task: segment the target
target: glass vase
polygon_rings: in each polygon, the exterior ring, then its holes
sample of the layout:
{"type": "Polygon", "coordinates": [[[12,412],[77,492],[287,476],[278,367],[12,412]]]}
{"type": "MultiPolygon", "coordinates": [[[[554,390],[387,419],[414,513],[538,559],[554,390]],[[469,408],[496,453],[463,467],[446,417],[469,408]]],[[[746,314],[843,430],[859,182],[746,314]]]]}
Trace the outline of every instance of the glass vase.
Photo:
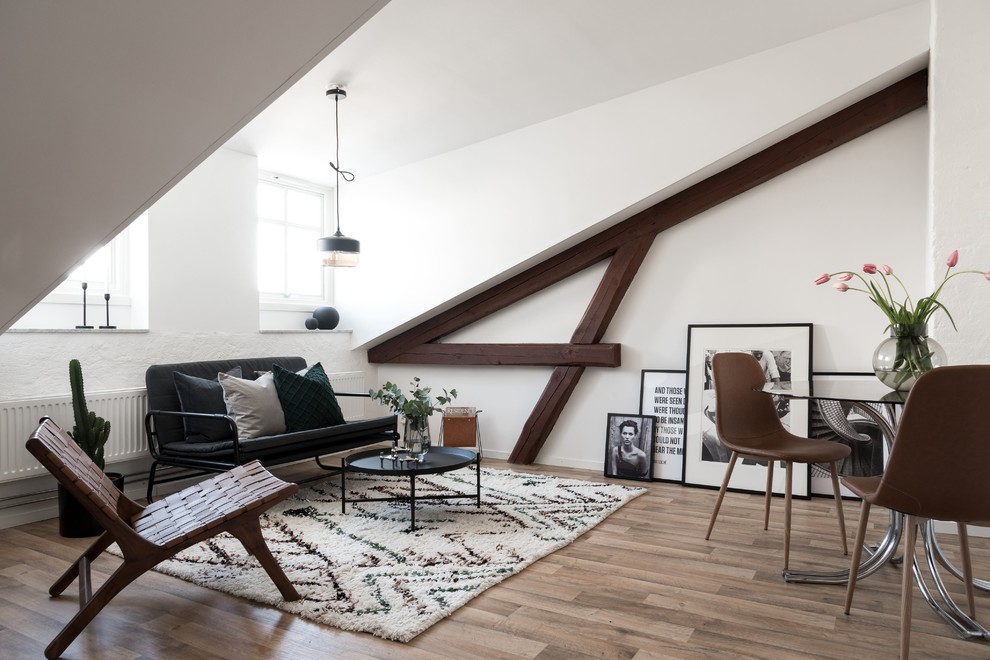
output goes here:
{"type": "Polygon", "coordinates": [[[405,422],[403,438],[406,451],[410,457],[422,462],[431,447],[431,440],[429,422],[429,418],[425,416],[423,417],[406,417],[405,422]]]}
{"type": "Polygon", "coordinates": [[[908,391],[922,374],[936,367],[947,365],[946,355],[942,347],[933,339],[927,336],[927,324],[918,324],[904,325],[896,324],[891,327],[889,336],[876,348],[873,357],[873,366],[875,374],[883,384],[897,391],[908,391]]]}

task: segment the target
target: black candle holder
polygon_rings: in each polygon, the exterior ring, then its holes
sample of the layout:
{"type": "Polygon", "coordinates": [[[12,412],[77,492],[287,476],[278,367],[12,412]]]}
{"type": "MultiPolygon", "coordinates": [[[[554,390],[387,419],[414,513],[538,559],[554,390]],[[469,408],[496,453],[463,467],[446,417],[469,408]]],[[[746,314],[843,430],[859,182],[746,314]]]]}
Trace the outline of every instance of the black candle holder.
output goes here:
{"type": "Polygon", "coordinates": [[[109,311],[109,307],[110,293],[108,292],[104,294],[104,298],[106,302],[106,325],[101,325],[99,329],[114,329],[117,327],[114,325],[110,325],[109,311]]]}
{"type": "Polygon", "coordinates": [[[93,326],[87,324],[86,313],[87,313],[87,309],[86,292],[89,284],[83,281],[81,285],[83,293],[83,320],[82,325],[77,325],[75,329],[93,329],[93,326]]]}

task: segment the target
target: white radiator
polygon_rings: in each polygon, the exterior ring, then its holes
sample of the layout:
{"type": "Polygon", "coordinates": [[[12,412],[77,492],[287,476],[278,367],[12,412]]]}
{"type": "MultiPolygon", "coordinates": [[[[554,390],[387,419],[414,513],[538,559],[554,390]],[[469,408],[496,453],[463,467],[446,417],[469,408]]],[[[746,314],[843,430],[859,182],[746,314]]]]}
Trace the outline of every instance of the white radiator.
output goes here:
{"type": "MultiPolygon", "coordinates": [[[[70,395],[49,397],[0,402],[0,482],[25,478],[48,473],[25,449],[25,442],[36,428],[41,417],[49,416],[64,429],[71,432],[75,423],[70,395]]],[[[117,461],[143,457],[148,455],[143,423],[147,407],[147,398],[144,388],[90,393],[86,398],[91,411],[111,422],[111,431],[105,450],[105,459],[108,464],[117,461]]]]}
{"type": "MultiPolygon", "coordinates": [[[[26,450],[25,441],[36,428],[41,417],[49,416],[64,429],[71,432],[74,422],[70,395],[36,398],[11,401],[0,401],[0,483],[47,473],[26,450]]],[[[105,449],[105,461],[109,463],[148,456],[143,419],[147,411],[147,398],[145,388],[91,393],[87,392],[87,401],[90,410],[111,422],[111,433],[105,449]]],[[[327,374],[334,389],[339,392],[367,393],[364,372],[339,372],[327,374]]],[[[364,419],[367,397],[342,397],[338,398],[345,420],[364,419]]]]}
{"type": "MultiPolygon", "coordinates": [[[[365,381],[365,372],[338,372],[327,374],[335,392],[361,393],[366,395],[368,391],[365,381]]],[[[360,397],[340,396],[338,400],[345,419],[349,421],[367,417],[365,405],[370,399],[366,396],[360,397]]]]}

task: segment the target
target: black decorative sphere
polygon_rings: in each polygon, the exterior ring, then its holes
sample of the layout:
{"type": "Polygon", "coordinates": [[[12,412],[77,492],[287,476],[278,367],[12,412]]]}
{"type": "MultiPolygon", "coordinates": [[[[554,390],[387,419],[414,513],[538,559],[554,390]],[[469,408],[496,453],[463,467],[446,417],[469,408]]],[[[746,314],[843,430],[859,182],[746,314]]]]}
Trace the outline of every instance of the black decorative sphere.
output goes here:
{"type": "Polygon", "coordinates": [[[305,328],[312,330],[318,328],[318,323],[317,318],[311,317],[306,319],[305,320],[305,328]]]}
{"type": "Polygon", "coordinates": [[[336,328],[339,322],[339,313],[334,307],[318,307],[313,314],[314,319],[317,321],[319,329],[324,329],[328,330],[336,328]]]}

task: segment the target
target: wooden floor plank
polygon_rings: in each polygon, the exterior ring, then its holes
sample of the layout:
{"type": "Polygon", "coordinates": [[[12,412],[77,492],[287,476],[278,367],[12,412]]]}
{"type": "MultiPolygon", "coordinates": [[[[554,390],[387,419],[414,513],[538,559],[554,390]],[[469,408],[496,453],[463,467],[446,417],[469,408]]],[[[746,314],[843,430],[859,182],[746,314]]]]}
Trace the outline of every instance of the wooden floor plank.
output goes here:
{"type": "MultiPolygon", "coordinates": [[[[328,627],[157,573],[147,573],[113,600],[67,651],[66,658],[217,658],[298,660],[308,658],[461,660],[467,658],[547,660],[592,657],[642,660],[721,657],[775,659],[897,656],[901,567],[888,565],[858,584],[851,616],[843,615],[844,585],[789,584],[782,581],[782,503],[775,498],[769,531],[762,530],[762,497],[729,492],[710,541],[703,539],[716,491],[664,483],[627,482],[649,490],[570,545],[487,591],[406,645],[328,627]]],[[[0,531],[0,657],[34,659],[78,608],[74,584],[60,598],[48,598],[47,587],[92,540],[59,538],[56,521],[45,521],[0,531]]],[[[835,569],[848,565],[838,542],[834,505],[828,497],[794,501],[791,567],[835,569]]],[[[912,655],[917,658],[990,658],[990,643],[959,640],[915,592],[912,655]]],[[[486,459],[490,466],[601,482],[601,474],[576,469],[512,465],[486,459]]],[[[976,575],[990,579],[990,539],[973,537],[972,552],[976,575]]],[[[103,558],[93,565],[93,583],[99,585],[116,566],[117,559],[103,558]]],[[[878,539],[886,523],[886,511],[876,509],[871,516],[871,539],[878,539]]],[[[977,591],[978,618],[990,621],[990,594],[977,591]]],[[[858,523],[859,506],[849,501],[845,509],[850,540],[858,523]]],[[[948,579],[949,588],[961,603],[965,599],[959,581],[948,579]]],[[[947,535],[942,544],[952,558],[958,549],[947,535]]],[[[309,470],[309,465],[288,467],[284,477],[309,470]]]]}

